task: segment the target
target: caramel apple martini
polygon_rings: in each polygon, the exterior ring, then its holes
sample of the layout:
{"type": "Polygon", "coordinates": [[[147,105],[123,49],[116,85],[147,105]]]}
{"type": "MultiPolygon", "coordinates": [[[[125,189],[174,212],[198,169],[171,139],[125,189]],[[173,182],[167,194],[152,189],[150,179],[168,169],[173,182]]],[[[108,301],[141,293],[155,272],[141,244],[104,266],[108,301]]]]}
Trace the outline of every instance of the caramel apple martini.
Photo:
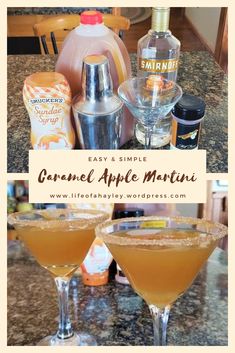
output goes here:
{"type": "Polygon", "coordinates": [[[96,345],[95,339],[91,336],[87,334],[81,334],[74,332],[69,318],[68,297],[70,278],[83,261],[95,237],[95,226],[109,218],[109,214],[98,210],[48,209],[50,210],[36,210],[28,212],[20,212],[9,215],[8,222],[15,227],[19,237],[24,243],[31,253],[42,267],[49,271],[54,278],[58,290],[59,308],[59,327],[57,332],[54,336],[49,336],[41,340],[37,345],[45,345],[49,346],[60,345],[64,346],[91,345],[96,345]]]}
{"type": "Polygon", "coordinates": [[[198,219],[180,217],[168,217],[164,218],[154,217],[139,217],[109,221],[99,225],[96,229],[96,235],[104,241],[131,284],[134,290],[145,300],[149,307],[153,319],[154,337],[154,345],[166,345],[166,340],[167,324],[171,305],[187,290],[202,267],[217,245],[220,238],[227,234],[227,227],[220,224],[198,219]]]}

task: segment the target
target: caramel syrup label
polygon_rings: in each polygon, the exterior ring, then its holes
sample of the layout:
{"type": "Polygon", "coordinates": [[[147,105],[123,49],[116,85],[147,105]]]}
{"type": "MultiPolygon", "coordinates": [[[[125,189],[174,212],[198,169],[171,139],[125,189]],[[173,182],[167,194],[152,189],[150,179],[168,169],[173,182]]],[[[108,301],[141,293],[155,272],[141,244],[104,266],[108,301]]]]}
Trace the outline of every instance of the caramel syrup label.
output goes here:
{"type": "Polygon", "coordinates": [[[178,59],[170,59],[164,60],[148,59],[140,58],[139,61],[139,69],[143,71],[151,72],[156,73],[164,73],[173,72],[177,70],[178,68],[178,59]]]}
{"type": "Polygon", "coordinates": [[[198,144],[200,132],[200,128],[201,124],[200,122],[192,125],[186,125],[179,123],[175,120],[173,118],[172,125],[172,130],[171,145],[176,148],[179,149],[194,149],[198,147],[198,144]]]}
{"type": "Polygon", "coordinates": [[[71,102],[71,94],[68,85],[64,82],[63,82],[53,87],[32,87],[26,83],[25,83],[23,91],[23,99],[30,118],[31,126],[31,141],[33,149],[72,149],[74,144],[74,132],[72,128],[70,120],[71,102]]]}

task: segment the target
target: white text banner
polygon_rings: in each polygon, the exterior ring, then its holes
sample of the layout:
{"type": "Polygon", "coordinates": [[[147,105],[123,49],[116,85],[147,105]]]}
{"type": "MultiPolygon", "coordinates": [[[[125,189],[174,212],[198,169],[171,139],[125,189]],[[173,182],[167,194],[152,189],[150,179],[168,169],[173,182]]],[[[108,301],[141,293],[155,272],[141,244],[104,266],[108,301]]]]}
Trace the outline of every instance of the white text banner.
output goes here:
{"type": "Polygon", "coordinates": [[[206,203],[206,151],[202,150],[187,151],[137,150],[83,150],[61,151],[37,151],[31,150],[29,154],[29,201],[33,203],[81,203],[85,202],[100,203],[141,203],[206,203]]]}

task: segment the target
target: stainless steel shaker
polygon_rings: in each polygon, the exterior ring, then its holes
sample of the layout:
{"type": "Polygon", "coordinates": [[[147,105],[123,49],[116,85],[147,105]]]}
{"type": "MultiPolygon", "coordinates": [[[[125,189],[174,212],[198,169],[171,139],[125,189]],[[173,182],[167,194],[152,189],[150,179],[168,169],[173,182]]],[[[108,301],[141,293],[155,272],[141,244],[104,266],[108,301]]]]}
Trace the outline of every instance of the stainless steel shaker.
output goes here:
{"type": "Polygon", "coordinates": [[[122,110],[123,104],[119,98],[113,92],[113,85],[110,73],[108,59],[103,55],[91,55],[84,58],[83,62],[82,81],[82,94],[75,97],[73,101],[73,112],[75,120],[77,132],[80,144],[83,149],[119,149],[123,115],[122,110]]]}

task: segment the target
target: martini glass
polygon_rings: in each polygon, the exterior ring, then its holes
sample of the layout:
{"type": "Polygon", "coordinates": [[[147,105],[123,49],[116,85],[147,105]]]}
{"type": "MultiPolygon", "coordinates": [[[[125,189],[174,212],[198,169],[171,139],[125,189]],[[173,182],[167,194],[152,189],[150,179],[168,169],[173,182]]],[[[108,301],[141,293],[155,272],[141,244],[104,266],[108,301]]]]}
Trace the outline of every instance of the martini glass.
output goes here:
{"type": "Polygon", "coordinates": [[[181,295],[188,289],[201,268],[217,245],[220,238],[227,234],[227,227],[220,224],[198,219],[179,217],[154,217],[144,217],[124,219],[109,221],[99,225],[96,229],[96,235],[103,239],[115,259],[122,269],[135,291],[145,300],[149,307],[153,320],[154,342],[155,346],[166,346],[167,324],[171,306],[176,300],[181,295]]]}
{"type": "Polygon", "coordinates": [[[145,134],[145,149],[151,149],[151,139],[154,127],[157,121],[165,117],[182,96],[182,89],[175,82],[165,79],[160,76],[155,75],[151,81],[149,78],[132,78],[125,81],[118,87],[118,95],[126,105],[136,120],[143,126],[145,134]],[[149,86],[149,80],[151,83],[149,86]]]}
{"type": "Polygon", "coordinates": [[[41,266],[48,270],[54,278],[58,290],[59,310],[59,326],[56,334],[43,339],[37,344],[43,346],[80,346],[97,345],[95,339],[91,336],[87,334],[80,334],[73,331],[69,316],[68,298],[69,284],[72,275],[81,264],[85,257],[95,237],[95,226],[109,218],[108,214],[98,210],[88,210],[55,209],[51,210],[36,210],[28,212],[20,212],[9,215],[8,222],[15,227],[20,239],[22,240],[41,266]]]}

